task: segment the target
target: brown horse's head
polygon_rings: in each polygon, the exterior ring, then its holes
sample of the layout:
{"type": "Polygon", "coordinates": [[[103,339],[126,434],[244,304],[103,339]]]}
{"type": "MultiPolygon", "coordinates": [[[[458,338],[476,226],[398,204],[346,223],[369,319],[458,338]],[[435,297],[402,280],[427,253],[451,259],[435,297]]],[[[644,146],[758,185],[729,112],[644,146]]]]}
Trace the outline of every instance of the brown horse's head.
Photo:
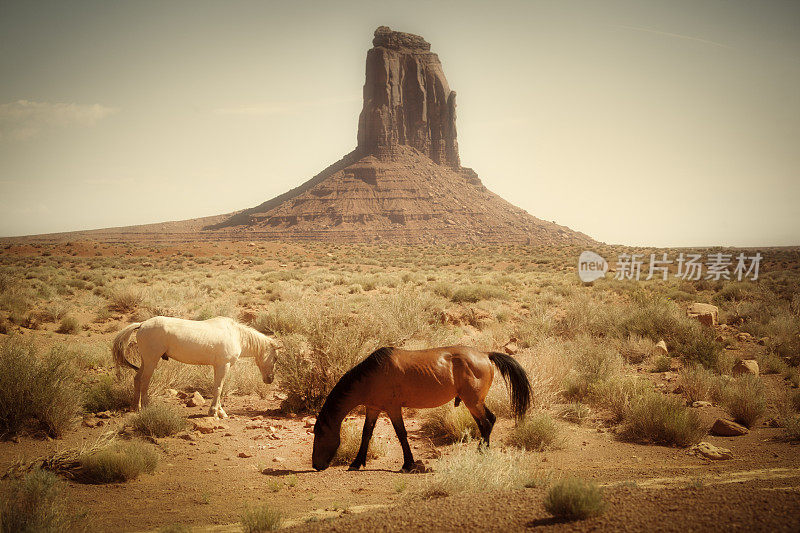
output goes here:
{"type": "Polygon", "coordinates": [[[328,468],[340,445],[340,437],[339,428],[332,428],[318,417],[314,427],[314,442],[312,456],[312,465],[315,470],[320,471],[328,468]]]}

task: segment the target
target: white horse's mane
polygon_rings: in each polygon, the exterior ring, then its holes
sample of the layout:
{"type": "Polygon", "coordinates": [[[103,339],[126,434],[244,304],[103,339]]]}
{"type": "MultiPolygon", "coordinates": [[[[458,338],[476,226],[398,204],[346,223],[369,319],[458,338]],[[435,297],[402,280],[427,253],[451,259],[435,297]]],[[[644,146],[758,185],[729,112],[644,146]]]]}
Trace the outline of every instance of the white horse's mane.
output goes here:
{"type": "Polygon", "coordinates": [[[261,366],[264,354],[271,348],[273,348],[273,343],[269,337],[249,326],[233,321],[239,331],[241,341],[247,353],[255,358],[258,366],[261,366]]]}

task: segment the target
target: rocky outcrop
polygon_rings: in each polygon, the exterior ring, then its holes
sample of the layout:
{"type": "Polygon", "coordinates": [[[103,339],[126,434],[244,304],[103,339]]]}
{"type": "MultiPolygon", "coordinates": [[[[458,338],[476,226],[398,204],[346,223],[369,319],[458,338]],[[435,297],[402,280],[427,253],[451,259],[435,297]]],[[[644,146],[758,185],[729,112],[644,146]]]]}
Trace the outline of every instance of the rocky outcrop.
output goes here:
{"type": "Polygon", "coordinates": [[[358,148],[362,153],[375,155],[381,158],[394,157],[398,144],[414,147],[435,162],[456,169],[460,168],[456,127],[456,93],[450,89],[442,69],[438,56],[430,51],[430,44],[421,37],[411,34],[393,31],[384,25],[375,30],[374,47],[368,51],[366,63],[366,79],[363,91],[363,108],[359,118],[358,137],[358,148]]]}

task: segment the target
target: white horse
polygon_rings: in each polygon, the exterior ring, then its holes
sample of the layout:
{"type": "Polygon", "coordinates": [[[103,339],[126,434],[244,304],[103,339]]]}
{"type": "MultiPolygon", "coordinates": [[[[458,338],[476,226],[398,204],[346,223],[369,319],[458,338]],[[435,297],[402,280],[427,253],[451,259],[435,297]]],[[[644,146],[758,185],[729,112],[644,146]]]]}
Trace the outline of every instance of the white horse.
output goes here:
{"type": "Polygon", "coordinates": [[[127,366],[137,371],[134,380],[134,406],[137,411],[148,404],[148,389],[151,378],[160,358],[171,358],[184,363],[200,365],[212,365],[214,369],[214,396],[209,412],[210,417],[228,417],[221,405],[221,393],[226,375],[231,365],[241,357],[254,357],[265,384],[271,384],[274,378],[274,366],[277,349],[282,347],[281,342],[227,317],[217,317],[202,321],[195,321],[161,316],[157,316],[140,323],[133,323],[122,330],[114,339],[112,349],[114,361],[117,367],[127,366]],[[134,333],[142,367],[135,366],[125,358],[134,333]]]}

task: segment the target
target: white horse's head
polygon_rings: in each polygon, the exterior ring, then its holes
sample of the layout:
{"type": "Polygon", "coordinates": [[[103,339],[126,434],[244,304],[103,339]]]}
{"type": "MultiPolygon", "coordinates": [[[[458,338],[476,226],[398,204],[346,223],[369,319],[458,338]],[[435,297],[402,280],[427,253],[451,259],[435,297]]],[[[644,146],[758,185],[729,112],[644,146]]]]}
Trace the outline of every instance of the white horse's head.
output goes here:
{"type": "Polygon", "coordinates": [[[261,373],[263,382],[266,384],[271,384],[274,379],[274,367],[277,355],[277,351],[283,349],[283,343],[278,339],[276,339],[265,335],[266,340],[263,344],[263,348],[260,353],[256,358],[257,365],[261,373]]]}

